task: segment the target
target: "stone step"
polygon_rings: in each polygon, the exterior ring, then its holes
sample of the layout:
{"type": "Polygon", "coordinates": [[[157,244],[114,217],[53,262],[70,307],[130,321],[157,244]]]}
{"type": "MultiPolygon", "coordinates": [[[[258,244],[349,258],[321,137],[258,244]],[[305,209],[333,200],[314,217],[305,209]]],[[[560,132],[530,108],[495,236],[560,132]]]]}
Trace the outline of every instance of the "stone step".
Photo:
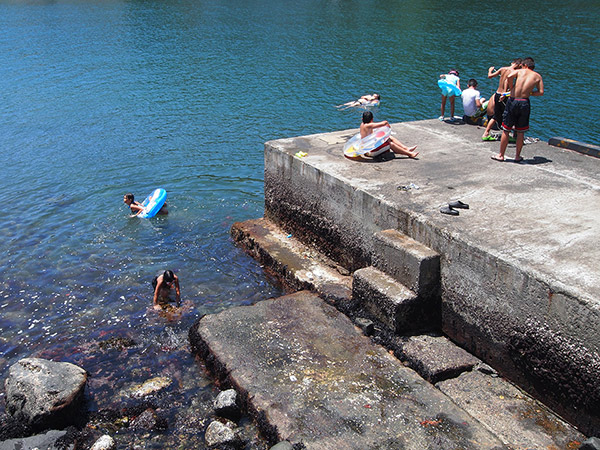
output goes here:
{"type": "Polygon", "coordinates": [[[262,218],[234,223],[231,229],[231,235],[234,241],[262,265],[265,270],[276,277],[289,292],[301,290],[309,290],[316,293],[342,311],[348,311],[352,292],[352,278],[349,273],[333,261],[317,251],[306,246],[292,235],[285,233],[278,227],[267,219],[262,218]]]}
{"type": "Polygon", "coordinates": [[[412,450],[435,449],[499,449],[506,448],[495,435],[466,413],[440,391],[360,332],[347,317],[312,293],[303,292],[260,302],[254,305],[228,309],[218,314],[204,316],[190,330],[190,345],[224,385],[230,385],[238,391],[247,409],[273,444],[286,439],[297,448],[316,449],[399,449],[412,450]]]}
{"type": "Polygon", "coordinates": [[[374,233],[374,247],[373,266],[389,275],[412,290],[420,297],[439,297],[440,285],[440,256],[436,252],[397,230],[389,229],[374,233]]]}
{"type": "Polygon", "coordinates": [[[577,449],[585,436],[563,420],[541,403],[498,375],[496,371],[442,335],[428,334],[428,335],[398,336],[394,345],[394,354],[405,364],[427,380],[432,383],[497,436],[511,449],[577,449]]]}
{"type": "Polygon", "coordinates": [[[560,418],[540,402],[534,399],[494,372],[479,369],[466,372],[457,377],[439,382],[436,386],[462,408],[502,440],[504,444],[513,449],[578,449],[586,437],[572,426],[560,418]]]}
{"type": "Polygon", "coordinates": [[[385,326],[393,333],[402,334],[417,331],[434,329],[439,326],[439,308],[434,299],[427,299],[421,298],[414,292],[387,274],[373,267],[368,267],[354,272],[352,286],[352,306],[355,314],[375,320],[385,326]]]}
{"type": "Polygon", "coordinates": [[[480,360],[452,342],[446,337],[432,332],[431,334],[395,337],[392,347],[395,355],[402,361],[428,381],[432,383],[455,377],[464,372],[472,370],[475,366],[483,364],[480,360]]]}

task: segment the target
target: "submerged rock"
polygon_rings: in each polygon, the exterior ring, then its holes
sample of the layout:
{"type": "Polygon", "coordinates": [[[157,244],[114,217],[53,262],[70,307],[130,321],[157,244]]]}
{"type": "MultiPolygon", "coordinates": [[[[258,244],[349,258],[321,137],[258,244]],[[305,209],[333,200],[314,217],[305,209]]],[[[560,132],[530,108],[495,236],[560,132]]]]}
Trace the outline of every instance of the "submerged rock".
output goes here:
{"type": "Polygon", "coordinates": [[[141,398],[155,394],[167,387],[172,383],[171,379],[167,377],[156,377],[145,381],[145,382],[140,385],[136,385],[126,392],[126,395],[135,398],[141,398]]]}
{"type": "Polygon", "coordinates": [[[269,449],[270,450],[293,450],[294,447],[293,446],[289,441],[282,441],[277,444],[269,449]]]}
{"type": "Polygon", "coordinates": [[[138,416],[133,419],[131,423],[130,428],[134,430],[163,430],[167,428],[167,421],[159,416],[154,409],[148,408],[138,416]]]}
{"type": "Polygon", "coordinates": [[[114,349],[121,351],[127,348],[137,345],[135,341],[128,337],[114,337],[105,340],[98,343],[99,347],[103,350],[107,350],[114,349]]]}
{"type": "Polygon", "coordinates": [[[57,362],[36,358],[24,358],[10,367],[8,376],[5,382],[6,400],[6,410],[9,415],[18,420],[24,421],[37,429],[50,428],[64,428],[69,425],[77,423],[82,416],[79,412],[82,405],[84,389],[87,379],[87,371],[73,364],[64,362],[57,362]]]}
{"type": "Polygon", "coordinates": [[[115,448],[115,443],[111,436],[107,435],[103,435],[95,442],[91,448],[91,450],[111,450],[115,448]]]}

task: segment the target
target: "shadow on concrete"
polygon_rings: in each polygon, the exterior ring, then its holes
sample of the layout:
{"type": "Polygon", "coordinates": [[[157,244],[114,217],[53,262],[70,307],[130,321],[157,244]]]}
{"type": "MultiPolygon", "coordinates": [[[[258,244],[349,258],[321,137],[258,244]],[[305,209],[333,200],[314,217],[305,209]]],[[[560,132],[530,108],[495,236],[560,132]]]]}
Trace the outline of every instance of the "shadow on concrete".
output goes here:
{"type": "Polygon", "coordinates": [[[539,156],[535,156],[531,159],[524,159],[522,163],[530,165],[534,165],[550,163],[553,161],[549,159],[544,157],[539,156]]]}

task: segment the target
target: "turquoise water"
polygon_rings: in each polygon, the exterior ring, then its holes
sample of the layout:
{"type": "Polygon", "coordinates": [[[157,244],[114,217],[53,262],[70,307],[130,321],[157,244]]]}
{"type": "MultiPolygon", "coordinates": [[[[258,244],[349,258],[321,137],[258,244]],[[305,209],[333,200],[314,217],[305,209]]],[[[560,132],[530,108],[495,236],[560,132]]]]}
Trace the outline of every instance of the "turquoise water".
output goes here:
{"type": "Polygon", "coordinates": [[[187,330],[197,317],[234,305],[246,304],[282,293],[264,275],[259,267],[232,244],[228,232],[233,222],[262,216],[263,143],[271,139],[357,127],[361,110],[338,111],[332,106],[377,91],[383,98],[375,117],[393,122],[433,118],[439,116],[438,74],[457,67],[463,81],[477,77],[484,97],[494,92],[498,79],[486,80],[487,67],[505,65],[515,56],[533,56],[546,84],[546,96],[534,99],[530,135],[545,139],[557,135],[598,144],[599,95],[593,80],[599,71],[597,19],[600,15],[600,2],[550,2],[522,3],[515,18],[503,2],[454,2],[452,17],[435,2],[307,1],[98,1],[0,1],[0,130],[2,227],[0,237],[0,375],[4,377],[9,366],[24,356],[38,356],[78,362],[92,374],[90,389],[96,408],[106,407],[127,384],[160,374],[179,379],[180,390],[191,393],[204,384],[187,347],[187,330]],[[184,309],[176,316],[157,315],[151,307],[151,278],[168,267],[180,275],[184,309]],[[147,220],[130,218],[122,201],[123,193],[134,192],[140,201],[157,186],[167,189],[170,215],[147,220]],[[139,344],[121,353],[101,351],[92,342],[116,336],[129,336],[139,344]]]}

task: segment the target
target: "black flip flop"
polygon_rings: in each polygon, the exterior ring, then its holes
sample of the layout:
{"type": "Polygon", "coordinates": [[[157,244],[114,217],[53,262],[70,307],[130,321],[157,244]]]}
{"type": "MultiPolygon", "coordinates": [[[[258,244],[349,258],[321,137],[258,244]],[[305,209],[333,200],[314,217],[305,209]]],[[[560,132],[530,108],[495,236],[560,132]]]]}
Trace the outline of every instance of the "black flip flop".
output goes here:
{"type": "Polygon", "coordinates": [[[457,200],[449,203],[449,207],[452,208],[465,209],[469,209],[469,205],[459,200],[457,200]]]}
{"type": "Polygon", "coordinates": [[[459,215],[459,211],[452,209],[453,208],[449,206],[445,206],[440,209],[440,211],[441,213],[450,215],[457,216],[459,215]]]}

